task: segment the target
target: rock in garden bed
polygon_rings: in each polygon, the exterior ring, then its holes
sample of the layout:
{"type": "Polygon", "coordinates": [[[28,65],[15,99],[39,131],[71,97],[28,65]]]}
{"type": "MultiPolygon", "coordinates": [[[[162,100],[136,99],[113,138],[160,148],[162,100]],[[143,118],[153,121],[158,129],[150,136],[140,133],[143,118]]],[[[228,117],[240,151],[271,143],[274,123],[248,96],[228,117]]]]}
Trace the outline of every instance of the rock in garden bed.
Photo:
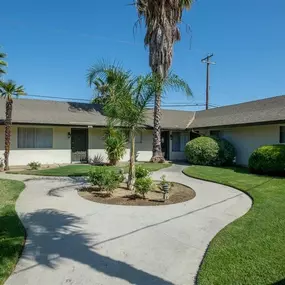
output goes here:
{"type": "Polygon", "coordinates": [[[196,195],[194,191],[190,188],[184,185],[176,183],[172,183],[169,193],[169,199],[165,201],[163,199],[163,193],[158,186],[154,189],[150,191],[146,194],[146,198],[144,200],[141,195],[136,194],[132,191],[128,190],[126,184],[122,183],[119,188],[113,191],[111,195],[107,192],[99,191],[97,187],[88,187],[80,188],[78,192],[80,196],[88,200],[93,201],[98,203],[118,205],[141,206],[159,206],[174,204],[184,202],[193,199],[196,195]]]}

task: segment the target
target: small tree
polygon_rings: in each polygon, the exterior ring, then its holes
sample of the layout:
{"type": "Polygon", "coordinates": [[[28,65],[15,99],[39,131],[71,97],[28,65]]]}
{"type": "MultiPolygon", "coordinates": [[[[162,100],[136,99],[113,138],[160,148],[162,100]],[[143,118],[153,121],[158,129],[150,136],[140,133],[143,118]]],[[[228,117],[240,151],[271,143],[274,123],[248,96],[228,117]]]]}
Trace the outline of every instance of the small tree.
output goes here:
{"type": "Polygon", "coordinates": [[[152,102],[154,95],[154,90],[152,82],[152,77],[149,75],[145,76],[133,77],[131,73],[123,70],[121,67],[113,65],[101,65],[96,65],[91,69],[89,70],[88,79],[89,84],[92,85],[95,80],[103,82],[108,82],[107,95],[105,98],[104,111],[108,118],[110,125],[123,127],[130,131],[130,157],[128,183],[128,189],[133,190],[134,188],[135,172],[135,141],[136,133],[142,129],[145,124],[147,119],[146,114],[146,108],[149,103],[152,102]],[[109,75],[112,77],[110,81],[109,75]]]}
{"type": "Polygon", "coordinates": [[[13,100],[13,96],[25,95],[25,92],[23,86],[17,86],[14,82],[10,80],[11,81],[5,82],[0,81],[0,96],[6,99],[6,108],[5,129],[5,145],[4,160],[5,166],[4,171],[9,170],[9,157],[11,142],[11,134],[12,118],[13,100]]]}

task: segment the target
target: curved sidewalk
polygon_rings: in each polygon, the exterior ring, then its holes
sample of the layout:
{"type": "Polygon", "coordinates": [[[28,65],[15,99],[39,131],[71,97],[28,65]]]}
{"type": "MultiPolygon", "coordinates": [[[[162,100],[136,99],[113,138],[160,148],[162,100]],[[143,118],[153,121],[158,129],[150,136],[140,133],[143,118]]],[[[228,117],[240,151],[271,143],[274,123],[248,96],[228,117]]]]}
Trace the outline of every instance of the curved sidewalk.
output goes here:
{"type": "MultiPolygon", "coordinates": [[[[195,190],[197,196],[188,202],[167,206],[145,207],[104,205],[85,200],[78,195],[76,191],[81,182],[70,178],[44,178],[26,181],[26,188],[20,196],[16,205],[16,209],[27,230],[27,241],[23,254],[18,263],[14,272],[7,281],[5,285],[52,285],[66,284],[107,285],[115,284],[122,285],[130,284],[147,285],[187,285],[194,284],[194,279],[208,244],[217,233],[228,224],[246,213],[251,207],[251,199],[244,194],[232,188],[190,178],[181,173],[183,166],[174,165],[171,167],[154,173],[153,178],[158,179],[165,173],[167,180],[181,183],[189,186],[195,190]]],[[[5,178],[21,180],[20,176],[0,176],[5,178]]]]}

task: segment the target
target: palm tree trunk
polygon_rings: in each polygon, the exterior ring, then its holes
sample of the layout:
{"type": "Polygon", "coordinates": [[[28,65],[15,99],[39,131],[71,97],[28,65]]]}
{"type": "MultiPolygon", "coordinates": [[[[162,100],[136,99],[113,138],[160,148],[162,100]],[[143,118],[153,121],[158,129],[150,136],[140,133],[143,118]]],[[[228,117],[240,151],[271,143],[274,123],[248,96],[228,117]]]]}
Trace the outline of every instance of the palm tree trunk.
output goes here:
{"type": "Polygon", "coordinates": [[[5,130],[5,146],[4,161],[5,165],[4,169],[5,171],[9,170],[9,157],[11,142],[11,134],[12,116],[12,112],[13,100],[11,99],[7,99],[6,102],[6,111],[5,130]]]}
{"type": "Polygon", "coordinates": [[[151,161],[157,163],[161,163],[165,162],[165,160],[162,154],[161,141],[161,93],[157,93],[155,96],[154,116],[154,121],[153,140],[153,155],[151,161]]]}
{"type": "Polygon", "coordinates": [[[127,185],[129,190],[134,190],[135,176],[135,131],[133,127],[132,127],[130,136],[131,138],[130,155],[129,170],[128,181],[127,185]]]}

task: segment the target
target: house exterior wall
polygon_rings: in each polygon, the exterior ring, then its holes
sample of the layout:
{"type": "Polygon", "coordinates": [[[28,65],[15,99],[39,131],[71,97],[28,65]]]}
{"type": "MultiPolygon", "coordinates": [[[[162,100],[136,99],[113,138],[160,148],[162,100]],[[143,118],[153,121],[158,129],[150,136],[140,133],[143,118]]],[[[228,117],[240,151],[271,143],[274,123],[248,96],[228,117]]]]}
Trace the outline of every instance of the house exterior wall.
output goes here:
{"type": "MultiPolygon", "coordinates": [[[[107,159],[108,161],[106,151],[105,153],[104,141],[103,136],[104,138],[105,130],[103,129],[97,129],[93,128],[95,129],[89,129],[89,147],[88,154],[89,158],[93,159],[95,156],[99,155],[103,158],[106,163],[107,159]]],[[[142,142],[138,142],[135,144],[136,152],[136,159],[139,161],[148,161],[151,159],[152,155],[152,131],[150,130],[144,130],[142,134],[142,142]]],[[[126,153],[123,158],[122,161],[129,161],[130,155],[130,146],[128,145],[126,152],[126,153]]]]}
{"type": "MultiPolygon", "coordinates": [[[[221,130],[221,137],[226,139],[233,144],[237,152],[236,160],[237,164],[247,166],[249,158],[255,149],[263,145],[272,144],[278,144],[280,135],[279,130],[280,125],[264,125],[260,126],[240,127],[226,129],[220,129],[216,128],[215,130],[221,130]]],[[[209,131],[206,132],[202,130],[199,132],[204,134],[209,135],[209,131]]]]}
{"type": "MultiPolygon", "coordinates": [[[[10,166],[26,165],[32,161],[36,161],[42,164],[67,164],[71,163],[71,139],[67,136],[71,131],[71,127],[54,127],[46,126],[46,128],[53,128],[53,145],[52,149],[19,149],[17,140],[18,126],[12,126],[11,146],[10,157],[10,166]]],[[[107,156],[104,147],[104,140],[103,138],[105,131],[104,129],[88,129],[88,142],[89,146],[88,153],[88,158],[94,158],[95,155],[101,154],[105,162],[107,161],[107,156]]],[[[142,142],[136,142],[137,161],[149,161],[152,156],[152,130],[144,130],[142,136],[142,142]]],[[[0,157],[3,157],[4,151],[4,126],[0,126],[0,157]]],[[[128,147],[125,155],[121,161],[129,161],[130,149],[128,147]]],[[[35,126],[21,126],[22,127],[37,127],[35,126]]],[[[40,128],[45,128],[44,126],[40,126],[40,128]]]]}
{"type": "MultiPolygon", "coordinates": [[[[65,127],[53,127],[53,149],[19,149],[17,139],[17,126],[12,126],[11,148],[9,161],[11,166],[16,165],[26,165],[32,161],[37,161],[43,164],[65,164],[70,163],[71,159],[70,143],[70,139],[68,137],[68,132],[70,132],[71,128],[65,127]]],[[[2,155],[4,152],[4,127],[1,126],[0,133],[0,149],[2,155]]],[[[31,126],[20,126],[23,127],[33,127],[31,126]]]]}

